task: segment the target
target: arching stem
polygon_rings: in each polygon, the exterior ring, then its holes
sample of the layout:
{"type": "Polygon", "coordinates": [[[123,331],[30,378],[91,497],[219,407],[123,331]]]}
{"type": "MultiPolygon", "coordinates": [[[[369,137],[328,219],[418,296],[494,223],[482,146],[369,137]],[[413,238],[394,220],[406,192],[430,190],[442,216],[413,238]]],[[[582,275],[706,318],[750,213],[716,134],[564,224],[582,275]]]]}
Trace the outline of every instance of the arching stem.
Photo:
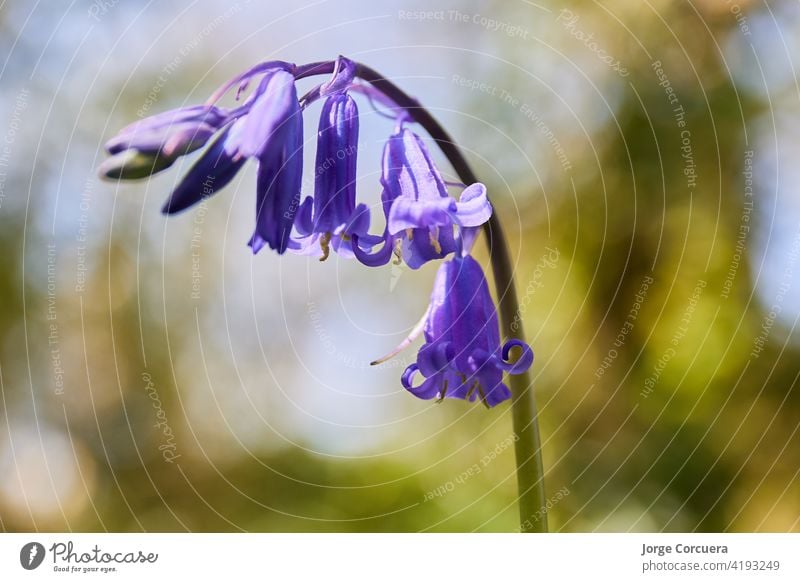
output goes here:
{"type": "MultiPolygon", "coordinates": [[[[515,449],[519,495],[520,532],[547,532],[547,519],[541,442],[533,388],[529,373],[509,376],[509,383],[512,394],[512,417],[513,429],[517,437],[515,449]]],[[[412,120],[420,124],[437,144],[463,182],[468,185],[477,182],[477,178],[457,145],[445,130],[427,110],[393,83],[369,67],[358,63],[356,75],[384,94],[399,107],[405,109],[412,120]]],[[[524,339],[510,253],[497,213],[493,213],[484,227],[488,245],[498,300],[502,334],[508,338],[524,339]]],[[[330,69],[323,72],[332,72],[332,61],[330,69]]]]}

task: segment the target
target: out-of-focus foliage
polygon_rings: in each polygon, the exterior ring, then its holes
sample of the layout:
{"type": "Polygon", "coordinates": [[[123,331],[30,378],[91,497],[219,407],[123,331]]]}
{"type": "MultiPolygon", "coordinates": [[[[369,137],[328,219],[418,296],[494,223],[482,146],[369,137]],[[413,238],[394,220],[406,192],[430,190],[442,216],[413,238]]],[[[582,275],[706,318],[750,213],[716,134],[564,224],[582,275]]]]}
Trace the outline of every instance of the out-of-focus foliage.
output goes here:
{"type": "MultiPolygon", "coordinates": [[[[398,374],[415,356],[410,352],[377,369],[366,364],[401,340],[426,306],[435,265],[414,273],[396,265],[370,271],[345,261],[249,253],[254,177],[252,170],[202,206],[167,221],[158,208],[186,164],[146,182],[116,186],[96,179],[103,141],[137,117],[204,100],[214,87],[256,61],[275,57],[304,63],[345,53],[392,77],[432,109],[469,153],[507,229],[516,262],[522,321],[536,353],[534,375],[543,432],[552,530],[792,531],[800,518],[799,392],[800,184],[800,91],[794,63],[800,52],[800,11],[794,1],[510,2],[269,3],[205,1],[189,5],[111,1],[54,7],[13,0],[0,8],[0,240],[0,526],[3,530],[508,531],[516,528],[515,483],[509,406],[488,410],[461,402],[424,403],[401,391],[398,374]]],[[[359,196],[377,204],[380,149],[391,127],[365,103],[362,108],[359,196]]],[[[314,121],[308,117],[307,163],[312,163],[314,121]]],[[[486,265],[489,260],[482,242],[475,254],[486,265]]]]}

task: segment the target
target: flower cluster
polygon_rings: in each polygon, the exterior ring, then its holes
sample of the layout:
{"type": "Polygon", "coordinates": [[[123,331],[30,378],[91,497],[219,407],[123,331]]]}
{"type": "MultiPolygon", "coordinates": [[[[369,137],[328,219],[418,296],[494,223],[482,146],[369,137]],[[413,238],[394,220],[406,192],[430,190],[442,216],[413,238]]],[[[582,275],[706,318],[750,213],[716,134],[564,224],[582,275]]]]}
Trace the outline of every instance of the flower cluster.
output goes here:
{"type": "Polygon", "coordinates": [[[478,229],[493,213],[484,184],[458,185],[446,183],[421,138],[410,129],[411,115],[379,90],[358,80],[358,64],[340,56],[329,68],[320,63],[299,66],[281,61],[267,61],[241,74],[220,87],[204,105],[184,107],[146,118],[126,127],[105,144],[110,157],[100,168],[101,175],[116,180],[145,178],[170,167],[180,157],[205,148],[169,196],[162,210],[166,214],[179,213],[227,186],[249,159],[257,164],[255,228],[248,244],[256,254],[266,245],[281,255],[287,251],[326,259],[331,251],[373,267],[386,264],[393,256],[415,270],[430,261],[455,256],[440,267],[427,315],[402,347],[424,330],[425,341],[416,363],[408,367],[402,377],[403,385],[419,398],[450,397],[482,401],[490,407],[510,397],[508,389],[502,382],[502,372],[519,373],[531,366],[533,355],[528,345],[513,339],[501,347],[497,315],[481,267],[468,253],[478,229]],[[380,184],[385,225],[381,234],[371,234],[369,206],[357,201],[356,190],[359,114],[353,94],[361,94],[391,110],[395,128],[384,147],[380,184]],[[318,126],[313,195],[302,197],[304,111],[317,100],[324,100],[318,126]],[[298,98],[297,81],[327,69],[330,77],[298,98]],[[235,107],[223,107],[218,103],[229,93],[234,93],[235,107]],[[522,349],[514,364],[508,363],[510,352],[516,345],[522,349]],[[427,377],[418,387],[411,383],[417,372],[427,377]],[[449,192],[452,185],[463,189],[457,200],[449,192]]]}

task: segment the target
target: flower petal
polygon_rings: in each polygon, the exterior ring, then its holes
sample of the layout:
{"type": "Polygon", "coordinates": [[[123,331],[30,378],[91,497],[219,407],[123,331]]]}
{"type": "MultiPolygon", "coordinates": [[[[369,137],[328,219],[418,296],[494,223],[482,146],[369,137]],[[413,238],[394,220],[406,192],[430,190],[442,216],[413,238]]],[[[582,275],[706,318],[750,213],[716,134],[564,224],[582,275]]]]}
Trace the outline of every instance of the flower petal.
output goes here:
{"type": "Polygon", "coordinates": [[[456,247],[460,256],[463,257],[471,253],[473,247],[476,240],[480,233],[481,229],[477,227],[466,227],[458,229],[458,238],[456,242],[456,247]]]}
{"type": "Polygon", "coordinates": [[[383,236],[368,234],[369,226],[370,216],[368,207],[364,204],[358,204],[350,217],[345,224],[335,229],[331,241],[331,245],[336,253],[347,260],[355,257],[352,247],[353,245],[353,236],[357,237],[359,249],[368,253],[374,247],[379,244],[384,240],[383,236]]]}
{"type": "Polygon", "coordinates": [[[389,262],[393,250],[391,237],[387,234],[383,239],[384,245],[379,251],[371,254],[363,248],[361,238],[357,235],[353,233],[352,238],[353,242],[352,249],[356,259],[366,266],[373,267],[382,266],[389,262]]]}
{"type": "Polygon", "coordinates": [[[414,229],[411,238],[403,236],[402,243],[402,257],[407,266],[414,270],[418,269],[429,261],[441,259],[454,252],[456,248],[451,226],[439,230],[436,246],[431,239],[431,231],[426,228],[414,229]]]}
{"type": "Polygon", "coordinates": [[[455,350],[453,345],[449,342],[444,341],[436,343],[428,343],[422,346],[419,351],[417,357],[417,363],[421,373],[428,377],[440,372],[446,371],[449,367],[455,356],[455,350]]]}
{"type": "Polygon", "coordinates": [[[307,196],[301,204],[298,210],[294,225],[298,232],[302,237],[306,237],[312,234],[314,230],[312,215],[313,199],[311,196],[307,196]]]}
{"type": "Polygon", "coordinates": [[[487,197],[486,188],[482,183],[475,183],[466,188],[462,193],[459,202],[455,204],[456,208],[455,214],[456,222],[463,227],[478,227],[488,221],[492,213],[492,207],[487,197]]]}
{"type": "Polygon", "coordinates": [[[287,123],[294,123],[293,118],[299,114],[299,105],[293,75],[283,70],[278,70],[267,73],[256,92],[256,96],[250,109],[245,117],[240,131],[236,135],[236,141],[232,144],[240,155],[246,157],[261,157],[266,150],[270,141],[277,130],[287,123]]]}
{"type": "Polygon", "coordinates": [[[294,144],[290,143],[281,148],[281,152],[274,156],[268,156],[259,161],[257,181],[256,234],[281,255],[287,249],[294,221],[300,205],[300,193],[302,177],[302,151],[291,151],[294,144]]]}
{"type": "MultiPolygon", "coordinates": [[[[289,115],[268,137],[258,155],[257,198],[256,207],[256,234],[274,250],[281,254],[285,252],[289,245],[292,229],[300,204],[303,164],[303,119],[292,81],[289,93],[293,94],[289,115]]],[[[280,70],[274,76],[291,75],[280,70]]]]}
{"type": "Polygon", "coordinates": [[[368,232],[370,224],[370,214],[369,209],[365,204],[361,203],[356,206],[344,227],[343,232],[350,235],[355,234],[359,236],[364,240],[374,240],[372,246],[383,240],[383,236],[369,235],[368,232]]]}
{"type": "Polygon", "coordinates": [[[357,106],[354,100],[348,94],[337,94],[328,98],[323,106],[318,131],[315,173],[314,208],[314,228],[316,232],[333,233],[350,219],[356,205],[356,177],[359,127],[357,106]]]}
{"type": "Polygon", "coordinates": [[[418,371],[417,364],[411,364],[404,372],[401,378],[401,382],[404,388],[420,399],[428,400],[437,397],[441,392],[442,379],[437,375],[426,379],[418,386],[413,386],[413,379],[418,371]]]}
{"type": "Polygon", "coordinates": [[[484,396],[484,402],[490,408],[502,402],[510,399],[512,395],[508,387],[503,383],[501,382],[485,391],[484,396]]]}
{"type": "MultiPolygon", "coordinates": [[[[228,81],[216,90],[207,101],[208,104],[216,103],[225,93],[233,87],[238,85],[241,91],[243,86],[252,78],[260,74],[269,73],[278,70],[288,71],[293,74],[297,69],[295,64],[283,61],[276,60],[274,61],[268,61],[260,63],[241,73],[228,81]]],[[[236,98],[240,98],[238,92],[236,98]]]]}
{"type": "Polygon", "coordinates": [[[288,244],[287,249],[293,253],[302,256],[320,257],[324,255],[320,244],[320,239],[321,235],[313,234],[305,237],[292,237],[288,244]]]}
{"type": "Polygon", "coordinates": [[[400,197],[393,201],[391,206],[387,225],[390,233],[394,235],[407,229],[426,228],[433,226],[448,226],[454,224],[451,215],[455,213],[457,209],[456,202],[450,198],[442,198],[418,200],[405,197],[400,197]]]}
{"type": "Polygon", "coordinates": [[[434,200],[448,197],[446,186],[440,174],[421,139],[408,129],[402,129],[389,138],[384,149],[382,176],[381,180],[390,203],[401,197],[413,200],[434,200]]]}

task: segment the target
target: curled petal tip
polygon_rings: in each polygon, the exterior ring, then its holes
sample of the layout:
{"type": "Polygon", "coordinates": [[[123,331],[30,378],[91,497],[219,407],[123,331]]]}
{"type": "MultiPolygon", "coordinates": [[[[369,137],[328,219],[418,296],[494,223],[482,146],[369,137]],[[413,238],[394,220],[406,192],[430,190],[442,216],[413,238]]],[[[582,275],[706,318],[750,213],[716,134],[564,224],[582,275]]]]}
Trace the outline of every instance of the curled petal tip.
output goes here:
{"type": "Polygon", "coordinates": [[[363,264],[370,267],[382,266],[389,262],[392,254],[393,247],[391,239],[388,235],[384,238],[384,246],[376,252],[371,254],[360,247],[358,235],[352,233],[352,249],[356,259],[363,264]]]}
{"type": "Polygon", "coordinates": [[[265,245],[267,242],[256,233],[252,235],[252,237],[248,243],[254,255],[258,253],[265,245]]]}
{"type": "Polygon", "coordinates": [[[401,377],[401,383],[405,389],[411,389],[414,376],[418,370],[417,364],[410,364],[404,371],[401,377]]]}
{"type": "Polygon", "coordinates": [[[503,364],[501,367],[506,370],[509,374],[519,374],[528,370],[534,362],[534,354],[529,345],[522,341],[517,339],[511,339],[504,344],[502,350],[502,356],[503,364]],[[510,354],[511,350],[516,347],[520,348],[521,352],[518,358],[513,362],[509,362],[510,354]]]}
{"type": "Polygon", "coordinates": [[[475,183],[464,189],[456,206],[455,218],[459,225],[463,227],[478,227],[484,224],[491,216],[493,210],[486,193],[486,187],[481,183],[475,183]]]}

